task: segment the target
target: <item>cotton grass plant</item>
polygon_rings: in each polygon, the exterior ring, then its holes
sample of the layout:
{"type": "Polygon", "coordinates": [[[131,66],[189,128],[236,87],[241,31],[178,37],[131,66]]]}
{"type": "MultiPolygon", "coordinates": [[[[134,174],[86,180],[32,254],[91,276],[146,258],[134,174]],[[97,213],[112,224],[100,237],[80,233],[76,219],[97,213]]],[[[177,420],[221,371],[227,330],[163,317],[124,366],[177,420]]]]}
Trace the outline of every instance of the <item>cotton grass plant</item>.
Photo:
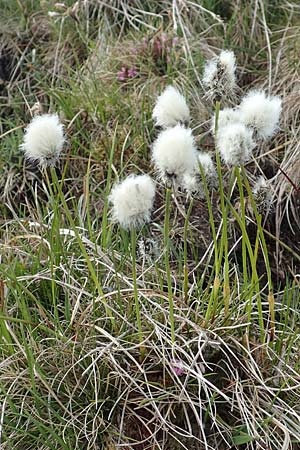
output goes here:
{"type": "Polygon", "coordinates": [[[140,228],[146,223],[150,221],[151,214],[155,193],[155,185],[151,178],[147,175],[136,176],[132,175],[127,178],[122,182],[114,186],[109,199],[113,206],[112,212],[113,220],[119,223],[121,227],[127,230],[140,228]]]}
{"type": "Polygon", "coordinates": [[[154,107],[152,116],[155,121],[156,125],[165,128],[176,126],[178,124],[189,125],[190,115],[189,108],[183,95],[179,93],[179,91],[172,86],[168,86],[158,98],[154,107]]]}
{"type": "Polygon", "coordinates": [[[206,95],[212,98],[213,101],[218,101],[225,97],[231,96],[233,94],[236,87],[236,77],[235,73],[236,67],[236,62],[234,52],[227,50],[222,50],[218,56],[206,62],[202,82],[207,91],[206,95]]]}
{"type": "MultiPolygon", "coordinates": [[[[229,52],[221,52],[219,57],[208,62],[205,67],[203,81],[204,85],[210,88],[210,96],[215,102],[215,114],[212,120],[212,131],[215,137],[217,154],[216,155],[219,181],[223,226],[222,239],[224,243],[223,247],[225,260],[224,271],[224,292],[225,310],[228,311],[229,285],[229,275],[227,229],[228,204],[225,208],[225,199],[223,187],[220,156],[226,164],[233,166],[240,193],[242,206],[243,233],[245,233],[245,212],[243,188],[239,170],[242,171],[246,189],[253,207],[259,231],[263,253],[265,258],[269,288],[270,308],[271,323],[274,323],[274,315],[272,285],[264,233],[261,227],[261,219],[254,200],[253,194],[243,166],[249,161],[256,146],[255,138],[269,139],[277,129],[281,108],[281,100],[277,97],[268,98],[263,92],[251,92],[243,98],[241,104],[231,108],[221,109],[221,103],[230,98],[235,86],[235,62],[234,55],[229,52]],[[217,69],[223,65],[223,70],[217,69]],[[221,85],[224,89],[220,90],[221,85]]],[[[243,238],[242,247],[244,275],[247,279],[246,268],[246,245],[243,238]]],[[[217,288],[219,284],[218,270],[216,267],[216,276],[215,281],[217,288]]],[[[234,185],[232,176],[229,185],[229,192],[234,185]]],[[[226,202],[230,201],[231,192],[226,202]]]]}
{"type": "Polygon", "coordinates": [[[54,166],[57,162],[65,144],[65,137],[63,129],[63,125],[60,121],[58,116],[54,114],[43,114],[41,115],[36,115],[32,120],[25,130],[24,138],[21,147],[24,152],[27,159],[37,162],[41,167],[54,166]]]}
{"type": "MultiPolygon", "coordinates": [[[[149,222],[153,207],[155,192],[155,185],[150,176],[146,175],[135,176],[133,175],[128,177],[120,183],[114,186],[109,199],[113,207],[112,212],[113,220],[117,222],[123,228],[130,231],[131,239],[131,248],[134,291],[134,296],[136,316],[140,344],[142,344],[143,338],[143,331],[140,313],[138,289],[137,282],[136,263],[137,239],[136,230],[142,227],[145,223],[149,222]]],[[[141,347],[141,356],[144,357],[144,351],[141,347]]]]}
{"type": "Polygon", "coordinates": [[[242,123],[254,130],[258,137],[264,140],[267,140],[273,136],[278,129],[278,125],[282,108],[282,103],[280,98],[275,96],[267,97],[263,91],[250,91],[242,100],[238,110],[240,114],[240,119],[242,123]]]}
{"type": "Polygon", "coordinates": [[[153,144],[152,153],[152,160],[157,171],[161,179],[168,184],[168,187],[177,186],[182,183],[182,179],[185,174],[193,171],[194,167],[196,166],[197,156],[194,138],[191,130],[181,125],[176,125],[176,126],[168,129],[161,132],[156,140],[153,144]]]}

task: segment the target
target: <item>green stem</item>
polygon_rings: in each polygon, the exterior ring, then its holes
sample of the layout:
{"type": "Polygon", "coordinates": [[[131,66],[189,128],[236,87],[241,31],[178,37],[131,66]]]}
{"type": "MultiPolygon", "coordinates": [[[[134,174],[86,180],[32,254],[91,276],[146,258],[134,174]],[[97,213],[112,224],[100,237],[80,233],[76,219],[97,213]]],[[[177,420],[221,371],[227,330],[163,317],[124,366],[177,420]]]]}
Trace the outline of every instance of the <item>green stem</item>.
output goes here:
{"type": "Polygon", "coordinates": [[[116,123],[111,149],[109,156],[106,179],[105,198],[104,206],[102,213],[101,236],[101,244],[103,249],[107,248],[108,244],[108,213],[109,203],[108,199],[109,197],[109,193],[111,189],[112,170],[113,164],[113,160],[115,151],[117,134],[117,125],[116,123]]]}
{"type": "Polygon", "coordinates": [[[189,220],[191,213],[193,205],[193,198],[191,198],[187,212],[185,217],[184,230],[184,268],[183,266],[184,274],[184,301],[187,302],[188,290],[188,275],[187,254],[187,240],[188,230],[189,220]]]}
{"type": "MultiPolygon", "coordinates": [[[[223,186],[222,173],[221,162],[219,153],[216,148],[216,154],[217,170],[219,183],[220,197],[222,217],[222,235],[221,242],[222,240],[221,250],[219,256],[219,262],[220,266],[224,254],[224,283],[223,287],[224,309],[225,316],[228,316],[229,310],[230,287],[229,282],[229,271],[228,248],[227,223],[227,217],[228,211],[225,204],[225,199],[223,186]]],[[[215,108],[215,135],[217,138],[218,126],[218,122],[220,110],[220,102],[217,100],[215,108]]]]}
{"type": "MultiPolygon", "coordinates": [[[[241,219],[244,225],[244,226],[246,230],[246,225],[245,206],[245,202],[243,186],[241,181],[240,172],[240,168],[236,166],[235,169],[235,174],[237,181],[240,196],[241,212],[241,219]]],[[[245,239],[242,239],[242,250],[243,272],[243,276],[245,285],[246,285],[248,280],[247,261],[247,257],[246,244],[245,239]]]]}
{"type": "MultiPolygon", "coordinates": [[[[136,232],[135,228],[131,228],[131,244],[132,266],[132,273],[133,279],[134,297],[135,305],[136,319],[138,328],[139,342],[141,344],[143,340],[143,336],[141,319],[140,312],[138,292],[137,282],[136,259],[136,245],[137,241],[136,232]]],[[[140,348],[141,354],[142,359],[144,355],[144,349],[142,346],[140,348]]]]}
{"type": "Polygon", "coordinates": [[[241,167],[246,189],[249,196],[256,220],[259,234],[260,238],[260,241],[266,268],[268,283],[269,290],[268,297],[270,317],[270,327],[271,341],[273,340],[275,331],[274,327],[275,321],[275,312],[274,307],[275,303],[274,300],[272,279],[270,263],[268,253],[267,245],[265,240],[264,231],[262,225],[262,220],[261,215],[258,210],[256,204],[246,173],[245,169],[242,165],[242,169],[241,167]]]}
{"type": "Polygon", "coordinates": [[[220,284],[219,272],[220,272],[218,247],[217,236],[214,220],[213,210],[211,200],[203,167],[199,164],[199,169],[201,174],[205,195],[206,197],[209,216],[209,220],[211,228],[213,240],[215,257],[214,259],[215,275],[213,287],[211,294],[205,314],[204,327],[213,316],[218,292],[220,284]]]}
{"type": "Polygon", "coordinates": [[[168,291],[168,296],[170,315],[170,319],[171,333],[172,343],[176,342],[175,341],[175,334],[174,311],[173,297],[172,284],[170,264],[170,245],[169,238],[170,216],[170,209],[171,189],[167,188],[166,191],[165,217],[164,226],[164,240],[165,262],[165,266],[167,279],[168,291]]]}
{"type": "Polygon", "coordinates": [[[86,261],[86,263],[99,296],[101,297],[104,305],[107,317],[110,317],[111,322],[114,327],[114,319],[111,313],[111,311],[106,302],[105,297],[96,272],[88,254],[79,234],[78,230],[72,217],[68,206],[60,186],[55,170],[53,168],[52,174],[53,178],[58,189],[58,193],[67,218],[71,226],[74,233],[80,249],[86,261]]]}
{"type": "Polygon", "coordinates": [[[87,225],[90,238],[91,240],[93,236],[93,235],[91,219],[90,210],[90,176],[91,160],[91,156],[90,154],[88,161],[87,172],[85,178],[85,206],[87,221],[87,225]]]}
{"type": "MultiPolygon", "coordinates": [[[[254,253],[252,247],[247,231],[246,226],[246,221],[241,218],[240,216],[232,205],[229,199],[225,198],[229,208],[231,209],[232,213],[240,227],[242,232],[242,237],[244,241],[247,248],[251,264],[251,269],[252,275],[251,284],[254,288],[251,288],[250,295],[252,295],[252,289],[255,289],[256,293],[257,301],[258,317],[260,328],[260,334],[262,344],[264,341],[264,327],[263,314],[259,284],[259,280],[256,267],[257,263],[257,242],[255,245],[254,253]]],[[[252,302],[248,306],[248,319],[251,320],[252,302]]],[[[240,189],[242,188],[240,176],[237,180],[240,189]]]]}
{"type": "Polygon", "coordinates": [[[52,182],[50,181],[47,168],[44,169],[44,173],[46,178],[50,196],[49,202],[53,211],[53,215],[50,234],[51,234],[51,246],[50,259],[51,281],[51,292],[53,308],[53,312],[55,320],[57,327],[60,327],[60,324],[57,301],[58,291],[57,286],[55,282],[55,267],[58,267],[60,256],[61,258],[60,251],[61,247],[60,238],[58,230],[59,226],[59,201],[58,192],[59,190],[58,181],[54,180],[53,173],[55,170],[52,166],[50,170],[52,182]]]}
{"type": "Polygon", "coordinates": [[[257,223],[257,225],[260,235],[261,243],[263,250],[268,281],[269,287],[269,291],[273,292],[272,282],[271,271],[269,259],[268,255],[266,242],[265,240],[263,228],[261,224],[261,215],[258,211],[254,197],[250,186],[244,166],[242,166],[241,169],[246,189],[250,199],[253,209],[257,223]]]}

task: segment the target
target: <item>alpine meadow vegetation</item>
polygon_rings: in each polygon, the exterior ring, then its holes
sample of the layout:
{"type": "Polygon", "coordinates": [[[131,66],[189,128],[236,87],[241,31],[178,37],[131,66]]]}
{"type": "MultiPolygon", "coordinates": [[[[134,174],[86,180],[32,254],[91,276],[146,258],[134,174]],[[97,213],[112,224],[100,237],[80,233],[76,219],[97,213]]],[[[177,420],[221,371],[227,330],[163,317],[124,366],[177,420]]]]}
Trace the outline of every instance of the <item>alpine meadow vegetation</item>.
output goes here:
{"type": "Polygon", "coordinates": [[[0,0],[0,104],[0,450],[181,450],[300,450],[300,116],[299,63],[300,10],[297,2],[270,0],[230,1],[204,0],[68,0],[58,3],[48,0],[0,0]]]}

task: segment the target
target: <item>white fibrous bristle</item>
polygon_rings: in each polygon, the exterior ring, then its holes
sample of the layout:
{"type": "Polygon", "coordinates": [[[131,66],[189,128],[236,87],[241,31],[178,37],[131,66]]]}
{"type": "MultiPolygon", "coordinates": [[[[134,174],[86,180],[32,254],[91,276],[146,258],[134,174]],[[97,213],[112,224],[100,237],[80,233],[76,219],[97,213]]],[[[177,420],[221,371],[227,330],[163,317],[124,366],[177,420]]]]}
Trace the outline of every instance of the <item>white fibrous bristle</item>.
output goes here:
{"type": "Polygon", "coordinates": [[[179,91],[172,86],[168,86],[158,98],[155,106],[153,112],[152,116],[155,121],[157,126],[160,126],[166,128],[175,126],[179,123],[186,124],[189,122],[190,117],[190,113],[185,99],[183,95],[179,93],[179,91]]]}
{"type": "Polygon", "coordinates": [[[214,58],[214,59],[207,61],[204,67],[203,78],[202,80],[204,85],[209,88],[211,88],[214,84],[217,73],[217,58],[214,58]]]}
{"type": "Polygon", "coordinates": [[[203,83],[206,89],[208,89],[207,94],[218,100],[224,96],[229,96],[234,91],[236,84],[236,79],[235,75],[236,63],[235,56],[233,52],[228,50],[222,50],[219,56],[207,62],[204,68],[203,83]]]}
{"type": "Polygon", "coordinates": [[[198,197],[203,198],[205,197],[205,193],[202,181],[200,174],[195,172],[194,174],[190,174],[188,173],[184,174],[182,182],[182,186],[189,196],[194,197],[198,197]]]}
{"type": "Polygon", "coordinates": [[[233,51],[226,50],[222,50],[219,56],[220,65],[225,68],[224,69],[226,72],[227,77],[231,79],[231,83],[234,84],[235,82],[236,59],[234,54],[233,51]]]}
{"type": "MultiPolygon", "coordinates": [[[[230,108],[225,108],[219,111],[218,122],[218,129],[219,129],[230,124],[237,123],[241,122],[240,121],[239,117],[239,113],[236,109],[230,108]]],[[[215,126],[216,124],[215,119],[216,119],[215,115],[214,115],[211,120],[211,131],[214,136],[215,132],[215,126]]]]}
{"type": "Polygon", "coordinates": [[[109,200],[112,204],[112,214],[113,220],[119,223],[122,228],[127,229],[140,227],[150,221],[151,214],[153,207],[155,192],[155,185],[150,176],[146,175],[131,175],[125,179],[125,180],[114,186],[109,197],[109,200]]]}
{"type": "Polygon", "coordinates": [[[198,155],[198,164],[200,164],[202,166],[204,173],[207,178],[211,178],[215,177],[216,173],[216,169],[215,168],[214,163],[211,157],[208,153],[203,152],[199,152],[198,155]]]}
{"type": "Polygon", "coordinates": [[[246,125],[236,123],[228,125],[220,129],[217,135],[216,141],[216,145],[219,152],[223,161],[227,164],[231,166],[238,166],[242,165],[249,160],[252,154],[252,151],[255,146],[252,136],[252,131],[245,126],[246,125]]]}
{"type": "Polygon", "coordinates": [[[253,128],[259,137],[263,139],[267,139],[274,135],[277,130],[282,109],[282,103],[280,98],[276,96],[267,97],[263,91],[251,91],[245,96],[240,105],[239,109],[241,121],[247,126],[253,128]]]}
{"type": "Polygon", "coordinates": [[[58,159],[62,151],[65,140],[63,127],[57,115],[45,114],[34,117],[26,129],[21,147],[25,154],[26,158],[37,162],[42,166],[47,166],[54,165],[58,159]]]}
{"type": "Polygon", "coordinates": [[[257,180],[253,186],[252,190],[253,196],[255,200],[257,208],[258,208],[259,212],[263,212],[270,211],[272,208],[272,196],[273,192],[272,190],[271,183],[262,176],[260,176],[257,180]]]}
{"type": "Polygon", "coordinates": [[[179,125],[172,128],[169,128],[161,133],[153,144],[152,157],[153,162],[161,177],[165,182],[171,180],[176,184],[180,183],[182,178],[185,173],[191,173],[195,166],[197,159],[197,153],[193,136],[191,130],[179,125]]]}
{"type": "Polygon", "coordinates": [[[215,185],[216,177],[216,170],[213,161],[211,157],[208,153],[200,152],[199,151],[196,165],[192,173],[186,173],[183,177],[183,187],[189,195],[193,196],[197,195],[201,198],[205,198],[205,191],[203,185],[203,183],[200,166],[202,167],[203,173],[205,177],[206,181],[208,187],[212,187],[215,185]]]}

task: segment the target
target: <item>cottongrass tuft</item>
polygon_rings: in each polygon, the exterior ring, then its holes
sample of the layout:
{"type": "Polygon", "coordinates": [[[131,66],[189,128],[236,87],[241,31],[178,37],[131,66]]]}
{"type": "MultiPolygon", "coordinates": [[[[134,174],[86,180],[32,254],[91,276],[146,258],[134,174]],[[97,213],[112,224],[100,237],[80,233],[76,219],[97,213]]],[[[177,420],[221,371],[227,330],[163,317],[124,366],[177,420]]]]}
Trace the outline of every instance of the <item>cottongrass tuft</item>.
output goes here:
{"type": "Polygon", "coordinates": [[[109,201],[113,204],[112,213],[113,220],[119,223],[122,228],[126,229],[137,228],[142,226],[146,223],[150,221],[151,214],[153,207],[155,192],[155,184],[149,175],[131,175],[123,181],[114,186],[109,197],[109,201]]]}
{"type": "Polygon", "coordinates": [[[23,142],[20,147],[24,152],[27,159],[38,162],[40,166],[45,167],[55,165],[62,151],[65,141],[63,126],[59,119],[58,115],[54,114],[44,114],[34,117],[26,129],[24,135],[23,142]]]}
{"type": "Polygon", "coordinates": [[[257,208],[260,213],[272,211],[273,207],[272,202],[272,189],[270,181],[265,179],[262,175],[256,181],[252,189],[253,197],[254,197],[257,208]]]}
{"type": "MultiPolygon", "coordinates": [[[[222,128],[230,124],[236,123],[240,123],[239,111],[235,109],[231,108],[225,108],[219,111],[218,122],[218,129],[222,128]]],[[[211,120],[211,131],[213,135],[215,135],[216,119],[215,113],[211,120]]]]}
{"type": "Polygon", "coordinates": [[[217,150],[219,151],[222,158],[225,163],[231,166],[238,166],[242,165],[250,159],[252,151],[256,144],[253,140],[252,136],[253,132],[244,125],[236,123],[228,125],[219,130],[217,134],[216,142],[217,150]]]}
{"type": "Polygon", "coordinates": [[[197,197],[204,198],[205,194],[200,174],[195,172],[194,174],[186,173],[183,177],[182,185],[188,196],[193,197],[197,197]]]}
{"type": "Polygon", "coordinates": [[[195,167],[193,173],[186,173],[183,178],[183,187],[186,191],[188,195],[193,196],[197,196],[201,198],[205,198],[205,191],[203,185],[202,178],[199,165],[201,166],[207,182],[208,187],[214,187],[216,180],[216,170],[213,161],[211,157],[208,153],[203,152],[199,152],[197,156],[197,162],[195,167]]]}
{"type": "Polygon", "coordinates": [[[228,97],[234,91],[236,84],[236,79],[235,75],[236,63],[235,56],[233,52],[228,50],[223,50],[218,57],[214,58],[206,63],[204,68],[203,81],[204,87],[208,89],[207,95],[212,97],[215,100],[220,100],[223,96],[228,97]]]}
{"type": "Polygon", "coordinates": [[[191,129],[188,129],[180,125],[178,125],[172,128],[169,128],[161,133],[153,144],[152,153],[152,160],[162,180],[167,183],[171,182],[176,185],[180,184],[184,175],[193,171],[197,160],[197,153],[194,138],[191,129]]]}
{"type": "Polygon", "coordinates": [[[158,98],[156,104],[154,108],[152,117],[155,121],[157,126],[160,126],[166,128],[174,126],[179,123],[188,125],[190,118],[190,113],[185,99],[183,95],[179,93],[179,91],[172,86],[168,86],[158,98]]]}
{"type": "Polygon", "coordinates": [[[198,155],[198,164],[202,166],[205,176],[209,178],[214,177],[216,173],[215,167],[211,156],[208,153],[204,152],[199,152],[198,155]]]}
{"type": "Polygon", "coordinates": [[[247,126],[252,127],[259,137],[265,140],[273,136],[278,128],[278,125],[282,108],[282,102],[280,98],[276,96],[267,97],[263,91],[254,90],[248,93],[243,99],[240,105],[239,109],[241,121],[247,126]]]}

